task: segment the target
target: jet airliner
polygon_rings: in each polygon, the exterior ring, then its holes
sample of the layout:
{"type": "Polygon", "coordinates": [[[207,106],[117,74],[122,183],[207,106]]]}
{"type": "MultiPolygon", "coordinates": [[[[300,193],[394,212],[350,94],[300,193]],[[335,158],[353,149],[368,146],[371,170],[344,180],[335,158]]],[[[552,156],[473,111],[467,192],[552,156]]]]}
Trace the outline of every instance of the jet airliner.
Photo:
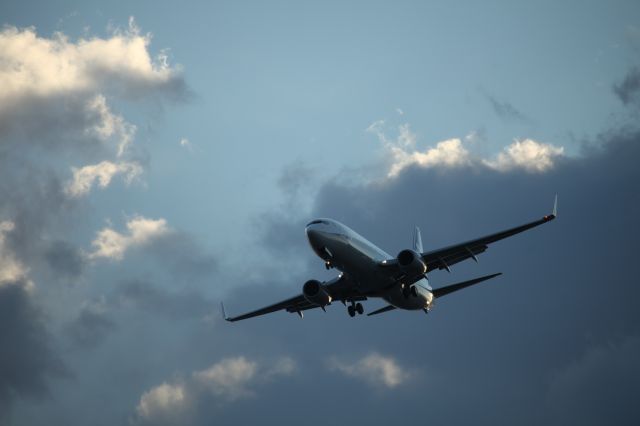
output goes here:
{"type": "Polygon", "coordinates": [[[370,316],[397,309],[430,311],[436,299],[454,292],[501,275],[496,273],[434,289],[429,284],[427,272],[444,269],[449,272],[452,265],[467,259],[478,261],[477,256],[486,250],[490,244],[548,222],[557,217],[557,199],[556,195],[552,213],[532,222],[479,238],[424,253],[419,227],[414,228],[413,249],[404,249],[394,258],[342,223],[331,219],[317,219],[308,223],[305,229],[308,241],[315,254],[323,260],[327,269],[336,268],[341,274],[325,283],[312,279],[304,283],[301,294],[263,308],[234,317],[228,317],[222,304],[222,312],[225,320],[233,322],[282,310],[298,314],[302,319],[304,310],[319,308],[326,311],[326,307],[337,301],[346,305],[349,316],[353,317],[365,311],[361,302],[373,298],[381,298],[386,301],[387,305],[368,314],[370,316]]]}

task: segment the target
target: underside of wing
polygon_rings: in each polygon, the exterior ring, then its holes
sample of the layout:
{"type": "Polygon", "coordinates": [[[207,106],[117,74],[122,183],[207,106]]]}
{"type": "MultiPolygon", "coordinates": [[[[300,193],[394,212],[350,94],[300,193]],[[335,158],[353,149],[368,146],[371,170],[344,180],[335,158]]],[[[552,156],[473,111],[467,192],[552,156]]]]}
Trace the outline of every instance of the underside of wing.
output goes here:
{"type": "Polygon", "coordinates": [[[471,258],[477,261],[477,255],[485,251],[491,243],[507,238],[553,220],[557,214],[557,196],[556,198],[552,214],[547,215],[540,219],[532,222],[479,238],[433,251],[422,253],[422,258],[427,266],[427,270],[442,269],[450,270],[450,266],[467,259],[471,258]]]}
{"type": "MultiPolygon", "coordinates": [[[[223,307],[224,320],[232,322],[242,320],[282,310],[292,313],[296,313],[301,314],[305,310],[322,307],[320,305],[312,303],[302,294],[301,294],[277,303],[240,315],[233,317],[227,317],[223,307]]],[[[349,279],[343,275],[324,284],[324,287],[330,296],[332,301],[362,301],[368,299],[358,292],[353,284],[349,279]]]]}
{"type": "Polygon", "coordinates": [[[468,287],[501,275],[501,273],[497,273],[473,279],[432,290],[432,293],[436,299],[454,292],[468,287]]]}
{"type": "Polygon", "coordinates": [[[392,305],[388,305],[384,307],[367,314],[367,316],[370,316],[379,314],[390,311],[396,309],[396,307],[392,305]]]}
{"type": "MultiPolygon", "coordinates": [[[[555,219],[557,215],[557,196],[552,213],[532,222],[479,238],[428,252],[420,253],[422,259],[427,267],[427,271],[432,271],[438,269],[444,269],[450,272],[450,266],[470,258],[477,262],[477,256],[487,250],[488,245],[495,242],[525,231],[555,219]]],[[[397,275],[399,280],[402,276],[397,259],[387,259],[379,262],[379,267],[391,271],[388,273],[397,275]]]]}

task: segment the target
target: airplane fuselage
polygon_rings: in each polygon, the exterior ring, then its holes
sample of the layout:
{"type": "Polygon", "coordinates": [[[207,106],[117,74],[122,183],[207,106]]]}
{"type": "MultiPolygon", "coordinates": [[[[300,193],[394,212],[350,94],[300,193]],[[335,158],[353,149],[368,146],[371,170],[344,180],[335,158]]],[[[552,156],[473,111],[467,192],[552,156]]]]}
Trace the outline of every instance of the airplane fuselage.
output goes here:
{"type": "Polygon", "coordinates": [[[345,225],[337,221],[329,219],[319,219],[311,222],[306,228],[306,233],[309,243],[316,254],[332,267],[337,269],[347,275],[354,282],[361,293],[371,297],[380,297],[397,308],[410,310],[429,309],[434,298],[426,277],[412,282],[415,292],[414,297],[406,297],[402,285],[393,277],[382,272],[382,262],[393,257],[345,225]]]}

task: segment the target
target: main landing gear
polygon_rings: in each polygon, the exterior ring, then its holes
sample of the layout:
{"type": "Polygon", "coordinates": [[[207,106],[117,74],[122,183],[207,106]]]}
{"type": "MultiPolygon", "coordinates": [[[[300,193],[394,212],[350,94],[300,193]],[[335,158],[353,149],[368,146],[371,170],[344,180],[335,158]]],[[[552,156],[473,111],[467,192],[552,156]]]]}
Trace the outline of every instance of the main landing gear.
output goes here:
{"type": "Polygon", "coordinates": [[[402,292],[405,299],[407,299],[411,296],[416,297],[418,296],[417,290],[415,286],[408,286],[404,284],[402,286],[402,292]]]}
{"type": "Polygon", "coordinates": [[[349,316],[353,317],[357,314],[355,313],[360,314],[360,315],[364,313],[364,309],[361,303],[355,303],[352,301],[350,305],[347,307],[349,316]]]}

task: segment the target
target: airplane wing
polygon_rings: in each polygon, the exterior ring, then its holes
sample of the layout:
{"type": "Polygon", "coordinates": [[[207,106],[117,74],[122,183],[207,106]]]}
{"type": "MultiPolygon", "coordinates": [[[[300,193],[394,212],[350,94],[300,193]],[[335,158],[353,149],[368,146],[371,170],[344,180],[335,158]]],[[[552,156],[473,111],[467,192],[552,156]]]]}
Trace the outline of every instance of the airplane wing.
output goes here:
{"type": "MultiPolygon", "coordinates": [[[[224,320],[232,322],[237,321],[262,315],[282,310],[292,313],[295,312],[302,316],[302,312],[306,310],[320,307],[320,306],[309,302],[302,294],[296,296],[254,311],[249,312],[235,317],[227,317],[222,305],[224,320]]],[[[362,301],[367,299],[365,295],[359,294],[350,280],[344,274],[324,284],[326,289],[333,301],[362,301]]]]}
{"type": "Polygon", "coordinates": [[[557,215],[557,196],[556,196],[552,213],[538,220],[522,225],[476,239],[421,254],[423,260],[427,266],[428,271],[436,269],[445,269],[449,272],[449,267],[454,264],[470,258],[472,258],[477,261],[476,255],[485,251],[491,243],[504,239],[555,219],[557,215]]]}

